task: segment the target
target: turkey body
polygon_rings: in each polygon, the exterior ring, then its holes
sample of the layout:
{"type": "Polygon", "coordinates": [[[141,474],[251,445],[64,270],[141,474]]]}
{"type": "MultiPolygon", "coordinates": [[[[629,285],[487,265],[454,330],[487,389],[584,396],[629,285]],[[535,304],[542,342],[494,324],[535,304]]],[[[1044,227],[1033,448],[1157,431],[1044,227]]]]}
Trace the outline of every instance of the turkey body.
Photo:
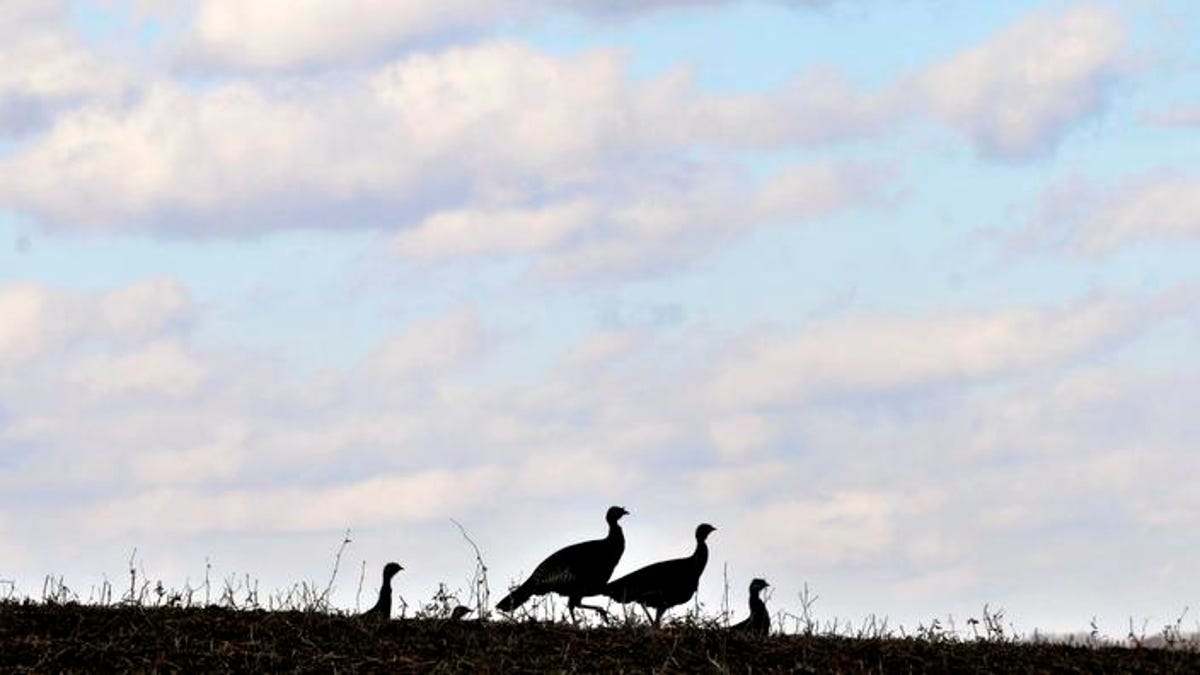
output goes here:
{"type": "Polygon", "coordinates": [[[497,603],[497,609],[506,612],[512,612],[533,596],[554,593],[568,598],[568,608],[574,620],[576,608],[592,609],[607,618],[607,612],[602,608],[581,603],[584,597],[602,594],[624,551],[625,540],[619,519],[629,513],[622,507],[612,506],[606,513],[606,520],[609,527],[607,536],[602,539],[587,541],[571,545],[556,551],[540,563],[523,583],[497,603]]]}
{"type": "Polygon", "coordinates": [[[717,528],[705,523],[698,526],[695,532],[696,546],[692,554],[688,557],[657,562],[639,569],[609,583],[604,590],[604,594],[622,604],[633,602],[639,604],[647,610],[652,609],[657,610],[652,622],[658,626],[666,610],[689,601],[697,590],[700,577],[706,566],[708,558],[707,536],[717,528]]]}
{"type": "Polygon", "coordinates": [[[392,598],[392,588],[391,584],[392,578],[404,568],[396,562],[388,562],[383,569],[381,586],[376,604],[361,615],[365,617],[376,618],[382,620],[387,620],[391,618],[392,598]]]}
{"type": "Polygon", "coordinates": [[[748,618],[730,628],[732,630],[765,637],[770,633],[770,618],[765,603],[760,596],[761,591],[770,585],[763,579],[757,578],[751,581],[749,588],[749,604],[750,614],[748,618]]]}

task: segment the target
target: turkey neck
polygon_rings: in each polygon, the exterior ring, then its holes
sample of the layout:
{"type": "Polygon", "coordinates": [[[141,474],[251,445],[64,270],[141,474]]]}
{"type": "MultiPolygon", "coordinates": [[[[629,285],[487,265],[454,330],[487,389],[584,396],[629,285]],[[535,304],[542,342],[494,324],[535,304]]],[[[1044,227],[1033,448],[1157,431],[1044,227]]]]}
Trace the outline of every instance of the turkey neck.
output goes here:
{"type": "Polygon", "coordinates": [[[756,610],[766,613],[765,603],[761,599],[759,594],[756,590],[751,596],[749,603],[752,615],[756,610]]]}
{"type": "Polygon", "coordinates": [[[708,548],[706,542],[698,539],[696,547],[692,555],[692,559],[698,572],[702,572],[706,565],[708,558],[708,548]]]}
{"type": "Polygon", "coordinates": [[[392,592],[391,581],[391,577],[385,574],[383,577],[382,583],[379,594],[379,600],[377,604],[381,603],[383,604],[390,605],[392,592]]]}
{"type": "MultiPolygon", "coordinates": [[[[619,558],[625,551],[625,534],[620,527],[619,522],[611,522],[608,525],[608,536],[604,539],[608,549],[612,551],[614,555],[619,558]]],[[[616,567],[616,563],[613,563],[613,567],[616,567]]]]}
{"type": "Polygon", "coordinates": [[[623,551],[625,543],[622,529],[618,522],[614,521],[609,523],[609,530],[606,539],[607,542],[611,543],[613,547],[623,551]]]}

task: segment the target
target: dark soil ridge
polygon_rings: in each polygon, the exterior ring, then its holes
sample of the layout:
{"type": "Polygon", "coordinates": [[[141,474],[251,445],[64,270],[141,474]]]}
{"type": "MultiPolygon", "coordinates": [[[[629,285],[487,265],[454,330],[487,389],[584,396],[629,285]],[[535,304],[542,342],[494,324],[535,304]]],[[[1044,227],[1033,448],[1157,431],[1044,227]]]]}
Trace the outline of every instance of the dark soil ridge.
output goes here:
{"type": "Polygon", "coordinates": [[[1197,651],[994,641],[933,641],[915,638],[854,638],[830,636],[781,635],[760,639],[716,629],[675,625],[656,630],[643,625],[611,628],[577,628],[565,624],[467,621],[454,622],[430,619],[375,622],[316,612],[122,606],[108,607],[0,602],[0,669],[6,672],[473,672],[603,672],[996,673],[1200,673],[1200,655],[1197,651]]]}

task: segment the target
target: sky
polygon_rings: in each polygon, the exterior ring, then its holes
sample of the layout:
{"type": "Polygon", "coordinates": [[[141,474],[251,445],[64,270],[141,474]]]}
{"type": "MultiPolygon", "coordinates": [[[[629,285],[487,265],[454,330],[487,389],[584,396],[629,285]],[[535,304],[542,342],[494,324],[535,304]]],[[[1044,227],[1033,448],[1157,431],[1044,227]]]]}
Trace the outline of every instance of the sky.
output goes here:
{"type": "Polygon", "coordinates": [[[51,574],[85,598],[106,579],[120,586],[131,564],[169,587],[249,574],[266,591],[310,580],[323,586],[349,529],[333,601],[352,610],[364,565],[369,587],[387,559],[406,566],[396,586],[411,606],[430,598],[439,581],[465,591],[476,561],[451,518],[481,546],[496,597],[558,546],[603,535],[606,507],[624,505],[627,551],[616,573],[691,552],[696,523],[716,525],[699,599],[716,609],[727,581],[736,618],[751,577],[771,581],[770,609],[798,612],[805,584],[818,595],[817,619],[881,617],[909,626],[1002,608],[1017,630],[1127,632],[1129,619],[1161,627],[1200,602],[1200,461],[1200,45],[1200,8],[1188,0],[968,3],[939,0],[498,0],[161,0],[7,0],[0,11],[0,436],[0,590],[37,596],[51,574]]]}

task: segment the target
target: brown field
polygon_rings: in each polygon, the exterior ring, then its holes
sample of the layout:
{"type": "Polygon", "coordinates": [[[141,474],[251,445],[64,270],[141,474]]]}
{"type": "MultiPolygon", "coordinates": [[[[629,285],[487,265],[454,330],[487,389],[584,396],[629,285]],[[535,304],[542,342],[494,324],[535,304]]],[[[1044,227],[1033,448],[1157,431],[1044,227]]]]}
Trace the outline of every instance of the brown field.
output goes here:
{"type": "Polygon", "coordinates": [[[1200,672],[1200,654],[1193,645],[1177,649],[1071,645],[1021,641],[808,635],[779,635],[760,640],[698,625],[675,625],[656,630],[642,624],[611,628],[578,628],[560,623],[418,619],[370,622],[327,612],[86,605],[11,601],[0,603],[0,669],[6,672],[184,671],[301,672],[625,672],[978,673],[1081,673],[1200,672]]]}

